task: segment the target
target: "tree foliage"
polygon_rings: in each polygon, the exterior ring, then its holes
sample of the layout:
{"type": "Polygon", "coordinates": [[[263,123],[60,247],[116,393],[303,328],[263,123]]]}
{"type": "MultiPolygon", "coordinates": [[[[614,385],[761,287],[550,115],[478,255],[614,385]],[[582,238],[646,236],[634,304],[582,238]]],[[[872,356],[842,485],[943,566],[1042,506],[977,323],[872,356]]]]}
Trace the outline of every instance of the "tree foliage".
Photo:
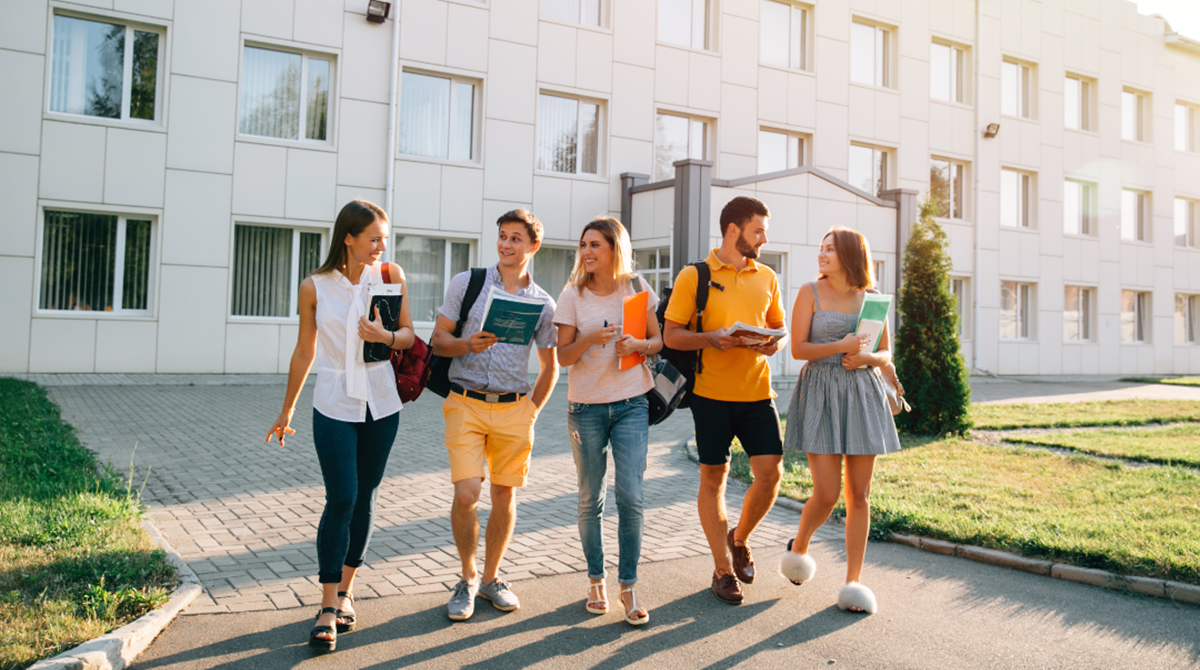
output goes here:
{"type": "Polygon", "coordinates": [[[950,289],[949,272],[953,266],[947,251],[947,235],[933,218],[939,214],[939,205],[931,193],[920,205],[920,218],[912,227],[904,252],[904,278],[898,293],[898,310],[901,316],[896,338],[895,359],[898,375],[905,387],[912,411],[897,415],[897,426],[908,432],[926,434],[962,434],[972,427],[968,414],[970,395],[967,369],[959,346],[957,302],[950,289]]]}

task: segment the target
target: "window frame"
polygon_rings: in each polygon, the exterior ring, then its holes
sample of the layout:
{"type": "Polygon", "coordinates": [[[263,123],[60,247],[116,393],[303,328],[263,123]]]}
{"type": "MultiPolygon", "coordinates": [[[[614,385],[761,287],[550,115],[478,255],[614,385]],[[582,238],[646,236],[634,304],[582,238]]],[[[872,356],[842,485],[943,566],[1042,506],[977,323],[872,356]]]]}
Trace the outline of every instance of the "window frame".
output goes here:
{"type": "Polygon", "coordinates": [[[1173,246],[1178,249],[1195,249],[1200,247],[1200,201],[1187,198],[1177,197],[1174,200],[1172,218],[1172,238],[1173,246]],[[1180,244],[1178,229],[1181,204],[1184,209],[1184,223],[1183,244],[1180,244]]]}
{"type": "Polygon", "coordinates": [[[895,27],[880,23],[866,17],[852,16],[851,20],[849,45],[850,71],[849,84],[891,90],[897,90],[895,71],[896,60],[895,53],[895,27]],[[855,25],[864,26],[874,30],[872,49],[873,55],[879,55],[874,59],[874,79],[871,83],[855,80],[853,62],[855,58],[855,25]]]}
{"type": "Polygon", "coordinates": [[[342,58],[341,49],[325,47],[315,48],[311,45],[269,38],[256,35],[250,36],[242,35],[238,56],[238,82],[236,96],[235,140],[239,141],[318,150],[336,151],[341,79],[340,72],[342,58]],[[242,93],[245,52],[247,47],[301,55],[300,89],[298,95],[300,110],[298,121],[298,138],[294,139],[244,133],[241,129],[243,107],[242,93]],[[330,80],[328,86],[326,140],[313,140],[304,138],[307,109],[306,103],[308,62],[311,57],[330,61],[330,80]]]}
{"type": "MultiPolygon", "coordinates": [[[[877,161],[883,176],[878,180],[882,183],[879,192],[864,191],[873,197],[879,198],[881,192],[891,188],[891,180],[893,169],[891,162],[894,149],[855,141],[850,141],[848,149],[848,157],[854,147],[864,148],[872,150],[872,171],[874,179],[876,161],[874,156],[875,152],[882,154],[882,160],[877,161]]],[[[849,185],[857,189],[860,188],[850,180],[850,166],[853,162],[848,159],[847,177],[849,185]]]]}
{"type": "Polygon", "coordinates": [[[701,52],[716,52],[716,23],[714,12],[715,1],[711,0],[690,0],[692,6],[690,14],[691,31],[689,44],[684,44],[668,41],[663,38],[662,27],[665,23],[662,18],[664,0],[656,0],[655,5],[656,18],[655,39],[657,44],[701,52]],[[695,9],[698,3],[703,3],[704,7],[702,28],[696,25],[695,9]],[[700,31],[702,44],[696,47],[698,29],[700,31]]]}
{"type": "Polygon", "coordinates": [[[967,221],[967,214],[970,210],[970,204],[968,200],[971,192],[969,166],[967,162],[952,158],[935,155],[930,155],[930,191],[932,191],[932,174],[935,162],[947,163],[950,174],[951,191],[949,201],[951,205],[949,213],[941,215],[935,218],[951,221],[967,221]],[[958,216],[954,215],[953,205],[956,195],[953,189],[954,180],[954,171],[958,170],[959,185],[958,200],[959,211],[958,216]]]}
{"type": "Polygon", "coordinates": [[[298,302],[299,286],[303,279],[299,277],[299,252],[300,236],[303,232],[320,234],[319,257],[323,263],[328,252],[332,229],[318,226],[298,225],[294,222],[286,222],[256,217],[234,216],[230,230],[227,299],[225,313],[229,323],[295,324],[299,322],[298,302]],[[289,295],[289,316],[257,316],[233,314],[237,248],[236,226],[266,227],[292,230],[292,238],[289,287],[293,287],[289,295]]]}
{"type": "Polygon", "coordinates": [[[168,43],[170,23],[139,15],[134,15],[98,8],[81,11],[50,3],[46,32],[47,47],[44,62],[44,86],[42,106],[43,118],[63,121],[166,132],[167,116],[167,103],[169,99],[170,61],[173,46],[168,43]],[[126,29],[126,46],[131,46],[133,29],[158,34],[158,50],[155,79],[155,116],[153,120],[128,118],[132,86],[132,50],[126,47],[122,73],[122,112],[120,118],[111,118],[51,110],[50,106],[53,89],[53,66],[54,20],[56,16],[92,21],[123,24],[126,29]]]}
{"type": "Polygon", "coordinates": [[[410,64],[406,61],[401,61],[398,86],[396,143],[393,148],[395,160],[428,162],[458,166],[482,168],[483,143],[482,139],[484,102],[483,97],[483,81],[477,76],[449,71],[428,69],[422,65],[410,64]],[[410,73],[420,75],[447,79],[451,80],[451,108],[453,108],[453,99],[456,94],[454,84],[468,84],[474,87],[473,99],[471,134],[471,159],[466,161],[449,158],[443,158],[403,153],[400,149],[401,138],[400,127],[400,108],[403,98],[403,73],[410,73]]]}
{"type": "Polygon", "coordinates": [[[672,286],[674,278],[671,262],[672,258],[672,247],[670,245],[663,247],[650,247],[633,250],[634,258],[634,271],[647,279],[647,283],[651,284],[652,288],[657,285],[660,299],[661,297],[661,289],[672,286]],[[648,252],[654,254],[655,262],[655,268],[643,268],[637,260],[638,254],[648,252]],[[650,281],[649,276],[656,276],[654,282],[650,281]]]}
{"type": "Polygon", "coordinates": [[[1027,171],[1015,168],[1001,167],[1000,204],[1000,217],[999,226],[1002,230],[1037,231],[1037,206],[1038,200],[1036,175],[1027,171]],[[1005,173],[1012,173],[1018,175],[1017,211],[1018,225],[1012,226],[1005,223],[1004,211],[1006,198],[1005,189],[1005,173]]]}
{"type": "Polygon", "coordinates": [[[1063,209],[1063,234],[1068,237],[1095,239],[1098,235],[1098,188],[1097,183],[1069,177],[1064,177],[1063,209]],[[1067,218],[1066,205],[1067,199],[1066,190],[1070,185],[1077,185],[1080,189],[1080,213],[1079,232],[1072,232],[1067,230],[1067,218]]]}
{"type": "Polygon", "coordinates": [[[1064,75],[1064,102],[1063,106],[1064,114],[1064,130],[1070,130],[1078,132],[1097,133],[1097,115],[1094,101],[1098,84],[1094,78],[1069,72],[1064,75]],[[1078,122],[1078,127],[1072,127],[1067,120],[1067,93],[1066,80],[1071,80],[1079,82],[1080,94],[1080,99],[1079,103],[1080,115],[1078,122]]]}
{"type": "Polygon", "coordinates": [[[814,7],[809,4],[785,0],[759,0],[760,17],[758,61],[759,65],[793,72],[813,72],[812,61],[813,61],[812,44],[814,7]],[[789,37],[787,47],[789,55],[787,66],[765,61],[763,55],[763,49],[766,42],[764,31],[766,23],[761,20],[763,5],[769,1],[789,8],[789,37]],[[790,30],[794,27],[795,15],[799,11],[801,15],[800,24],[799,46],[794,43],[795,37],[790,30]],[[793,63],[798,58],[799,66],[793,63]]]}
{"type": "Polygon", "coordinates": [[[973,333],[970,318],[972,314],[971,303],[973,296],[971,292],[971,284],[972,278],[968,276],[960,276],[950,275],[950,294],[955,297],[955,307],[959,317],[958,334],[960,341],[973,341],[973,333]],[[960,291],[955,289],[956,282],[961,288],[961,298],[959,295],[960,291]]]}
{"type": "Polygon", "coordinates": [[[534,171],[536,175],[607,182],[606,148],[608,127],[607,118],[608,99],[565,92],[556,89],[543,87],[538,90],[535,102],[535,142],[534,171]],[[575,101],[577,105],[576,116],[576,157],[576,172],[572,173],[555,171],[539,167],[538,145],[539,139],[538,134],[541,128],[541,96],[560,98],[575,101]],[[579,171],[583,162],[581,149],[582,137],[582,102],[597,106],[596,139],[596,162],[597,170],[594,174],[579,171]]]}
{"type": "Polygon", "coordinates": [[[933,38],[930,43],[930,100],[933,101],[952,104],[969,105],[968,86],[971,79],[969,70],[971,66],[971,62],[968,56],[968,48],[939,38],[933,38]],[[950,74],[951,86],[951,92],[950,99],[935,98],[933,83],[935,79],[933,49],[938,47],[950,49],[950,62],[954,72],[950,74]]]}
{"type": "Polygon", "coordinates": [[[1063,317],[1063,343],[1068,344],[1096,344],[1096,304],[1097,287],[1088,285],[1065,284],[1064,288],[1063,317]],[[1072,339],[1068,338],[1066,333],[1068,305],[1066,294],[1071,289],[1075,289],[1077,293],[1078,307],[1075,321],[1080,337],[1072,339]]]}
{"type": "Polygon", "coordinates": [[[1200,295],[1175,292],[1175,304],[1172,315],[1174,323],[1173,334],[1173,341],[1175,346],[1195,346],[1200,344],[1200,295]],[[1184,308],[1183,323],[1180,323],[1178,307],[1182,299],[1184,308]],[[1178,339],[1179,330],[1182,324],[1183,331],[1183,339],[1178,339]]]}
{"type": "Polygon", "coordinates": [[[1120,140],[1142,143],[1152,143],[1151,124],[1152,111],[1150,94],[1141,90],[1128,87],[1124,87],[1121,92],[1120,115],[1120,140]],[[1133,132],[1134,137],[1126,137],[1126,125],[1131,120],[1127,116],[1126,103],[1131,99],[1126,96],[1133,96],[1134,106],[1132,121],[1134,125],[1133,132]]]}
{"type": "Polygon", "coordinates": [[[1002,341],[1021,342],[1036,341],[1036,317],[1037,313],[1036,300],[1036,283],[1019,280],[1010,280],[1002,278],[998,324],[1000,330],[998,339],[1002,341]],[[1016,331],[1016,337],[1006,337],[1003,332],[1003,314],[1005,310],[1003,304],[1005,284],[1011,284],[1015,287],[1016,303],[1015,311],[1016,331]]]}
{"type": "Polygon", "coordinates": [[[657,171],[657,160],[660,134],[658,130],[658,116],[666,116],[687,119],[689,123],[688,138],[689,138],[687,159],[698,160],[716,161],[711,158],[715,152],[711,149],[715,147],[714,136],[715,120],[709,118],[662,108],[657,108],[655,114],[655,125],[652,143],[652,182],[674,180],[673,167],[671,176],[667,176],[660,180],[657,171]],[[692,142],[696,129],[694,124],[701,124],[701,156],[697,157],[691,155],[692,151],[692,142]]]}
{"type": "MultiPolygon", "coordinates": [[[[452,264],[453,244],[466,244],[468,248],[468,271],[476,266],[479,243],[478,239],[463,237],[432,235],[428,233],[437,231],[409,229],[393,229],[389,235],[388,258],[400,265],[395,259],[395,254],[399,248],[398,238],[402,237],[423,238],[445,241],[443,274],[441,296],[444,301],[445,292],[451,280],[455,275],[452,264]]],[[[433,321],[420,321],[414,310],[413,317],[414,326],[418,327],[431,328],[436,324],[437,314],[433,321]]]]}
{"type": "Polygon", "coordinates": [[[1176,151],[1192,153],[1200,151],[1200,140],[1197,136],[1198,126],[1200,126],[1200,111],[1196,106],[1181,100],[1176,100],[1174,107],[1173,130],[1174,130],[1173,147],[1176,151]],[[1184,127],[1183,147],[1180,147],[1179,128],[1179,115],[1182,110],[1185,116],[1183,123],[1184,127]]]}
{"type": "Polygon", "coordinates": [[[1000,112],[1003,117],[1031,120],[1037,120],[1037,81],[1036,64],[1014,58],[1004,57],[1001,64],[1000,91],[1000,112]],[[1005,111],[1005,83],[1006,66],[1012,66],[1018,68],[1016,114],[1005,111]]]}
{"type": "Polygon", "coordinates": [[[811,135],[804,133],[799,133],[771,127],[760,126],[758,130],[757,141],[756,169],[758,174],[766,174],[803,167],[809,164],[808,153],[811,146],[811,135]],[[787,142],[787,166],[779,170],[763,171],[762,161],[763,153],[762,142],[764,133],[784,136],[787,142]],[[796,165],[791,165],[792,160],[793,140],[795,140],[796,157],[796,165]]]}
{"type": "MultiPolygon", "coordinates": [[[[595,0],[597,7],[597,24],[586,23],[581,20],[577,21],[547,15],[544,10],[546,0],[538,0],[538,15],[539,19],[587,29],[608,31],[610,27],[608,16],[609,0],[595,0]]],[[[583,17],[583,5],[588,0],[574,0],[579,6],[579,16],[583,17]]]]}
{"type": "Polygon", "coordinates": [[[35,237],[32,315],[39,318],[91,319],[152,321],[157,319],[157,302],[161,265],[161,210],[156,209],[92,204],[82,205],[74,202],[39,200],[37,208],[38,221],[35,237]],[[84,310],[58,310],[41,308],[41,281],[44,260],[46,211],[50,211],[111,216],[118,216],[117,246],[114,250],[114,267],[114,278],[113,282],[114,302],[114,311],[84,310]],[[116,260],[124,250],[125,240],[122,234],[128,219],[151,221],[151,236],[149,257],[147,261],[147,308],[143,310],[126,310],[116,307],[119,302],[119,290],[123,288],[123,282],[117,282],[116,277],[118,270],[123,276],[124,266],[116,260]]]}
{"type": "Polygon", "coordinates": [[[1122,243],[1139,243],[1148,244],[1153,242],[1153,217],[1151,209],[1152,201],[1152,196],[1151,192],[1135,188],[1122,187],[1121,194],[1119,228],[1119,238],[1122,243]],[[1133,237],[1126,237],[1126,193],[1136,194],[1135,209],[1137,220],[1132,223],[1133,237]]]}
{"type": "Polygon", "coordinates": [[[1122,289],[1120,294],[1119,315],[1121,332],[1120,333],[1120,344],[1125,345],[1141,345],[1152,344],[1152,292],[1135,289],[1122,289]],[[1132,313],[1133,317],[1134,339],[1125,339],[1125,313],[1124,305],[1126,293],[1134,296],[1132,313]]]}

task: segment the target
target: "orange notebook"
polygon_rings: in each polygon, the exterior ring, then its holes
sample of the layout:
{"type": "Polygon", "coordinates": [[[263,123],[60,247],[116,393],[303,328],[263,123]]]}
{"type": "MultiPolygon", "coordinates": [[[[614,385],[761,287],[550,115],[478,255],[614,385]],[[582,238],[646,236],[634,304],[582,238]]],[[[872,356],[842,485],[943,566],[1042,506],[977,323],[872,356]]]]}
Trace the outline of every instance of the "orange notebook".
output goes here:
{"type": "MultiPolygon", "coordinates": [[[[623,298],[623,320],[622,335],[631,335],[638,339],[647,339],[647,325],[648,293],[644,291],[633,295],[623,298]]],[[[633,353],[620,359],[620,370],[625,371],[639,365],[645,360],[645,356],[639,353],[633,353]]]]}

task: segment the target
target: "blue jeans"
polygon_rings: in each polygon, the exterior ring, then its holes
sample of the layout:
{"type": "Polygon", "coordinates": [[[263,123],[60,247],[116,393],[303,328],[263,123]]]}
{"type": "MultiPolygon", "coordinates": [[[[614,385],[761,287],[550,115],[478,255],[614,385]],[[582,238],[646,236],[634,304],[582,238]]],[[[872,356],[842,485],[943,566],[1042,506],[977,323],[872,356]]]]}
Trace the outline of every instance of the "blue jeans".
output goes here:
{"type": "Polygon", "coordinates": [[[353,423],[332,419],[313,409],[313,437],[325,484],[326,504],[317,532],[318,574],[320,583],[340,583],[343,565],[356,568],[363,564],[367,545],[373,529],[377,494],[398,428],[399,412],[374,421],[368,409],[365,422],[353,423]]]}
{"type": "Polygon", "coordinates": [[[644,395],[612,403],[592,404],[569,403],[567,423],[577,468],[579,489],[578,526],[590,578],[597,580],[606,577],[602,525],[606,488],[608,456],[610,443],[615,467],[615,485],[618,513],[618,537],[619,547],[618,580],[621,585],[636,584],[643,532],[643,478],[646,467],[648,435],[648,404],[644,395]]]}

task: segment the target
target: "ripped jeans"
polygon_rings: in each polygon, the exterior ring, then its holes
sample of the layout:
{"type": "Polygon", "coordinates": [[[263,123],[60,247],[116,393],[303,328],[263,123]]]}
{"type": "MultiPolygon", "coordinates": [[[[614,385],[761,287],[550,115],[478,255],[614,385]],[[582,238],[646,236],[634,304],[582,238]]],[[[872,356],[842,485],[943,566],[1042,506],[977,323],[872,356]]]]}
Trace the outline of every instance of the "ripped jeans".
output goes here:
{"type": "Polygon", "coordinates": [[[619,547],[618,580],[621,585],[634,585],[637,581],[637,569],[640,558],[643,530],[643,478],[646,467],[648,435],[648,403],[643,395],[621,401],[597,404],[569,403],[567,423],[577,468],[579,492],[578,525],[590,579],[603,579],[606,575],[602,525],[607,483],[608,455],[611,447],[615,469],[615,487],[618,515],[618,537],[619,547]]]}

